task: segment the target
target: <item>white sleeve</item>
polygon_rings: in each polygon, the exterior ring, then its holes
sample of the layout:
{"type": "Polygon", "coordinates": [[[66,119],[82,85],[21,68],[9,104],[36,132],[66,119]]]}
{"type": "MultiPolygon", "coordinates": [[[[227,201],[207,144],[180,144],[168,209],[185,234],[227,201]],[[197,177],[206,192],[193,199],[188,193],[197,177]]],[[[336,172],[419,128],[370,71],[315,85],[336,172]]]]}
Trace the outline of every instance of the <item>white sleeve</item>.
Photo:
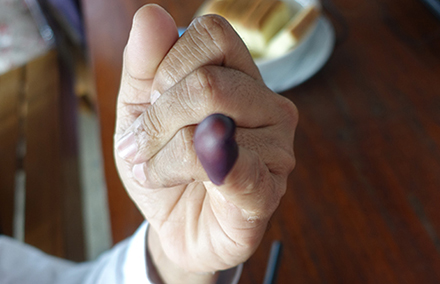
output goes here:
{"type": "MultiPolygon", "coordinates": [[[[31,246],[27,245],[5,236],[0,236],[0,284],[138,284],[154,284],[150,279],[149,269],[152,265],[151,261],[146,256],[146,234],[148,227],[148,223],[144,222],[138,229],[133,236],[121,242],[94,261],[81,263],[76,263],[50,256],[31,246]]],[[[242,269],[242,265],[236,267],[221,273],[218,284],[224,284],[228,283],[234,284],[238,283],[242,269]]]]}

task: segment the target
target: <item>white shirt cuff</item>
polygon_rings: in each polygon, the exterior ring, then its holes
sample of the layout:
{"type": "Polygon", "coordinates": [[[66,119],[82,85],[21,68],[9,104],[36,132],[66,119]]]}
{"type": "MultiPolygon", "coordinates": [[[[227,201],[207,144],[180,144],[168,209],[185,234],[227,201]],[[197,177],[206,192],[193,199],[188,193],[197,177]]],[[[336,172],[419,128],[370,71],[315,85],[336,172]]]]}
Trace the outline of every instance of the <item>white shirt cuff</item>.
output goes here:
{"type": "MultiPolygon", "coordinates": [[[[147,251],[148,247],[146,245],[147,239],[146,237],[149,225],[148,222],[144,222],[133,235],[130,241],[126,256],[126,260],[123,269],[125,283],[129,284],[136,283],[140,283],[157,284],[153,281],[153,277],[151,272],[153,264],[151,259],[149,259],[147,251]]],[[[217,284],[237,284],[240,278],[243,267],[243,263],[238,266],[221,272],[217,284]]]]}

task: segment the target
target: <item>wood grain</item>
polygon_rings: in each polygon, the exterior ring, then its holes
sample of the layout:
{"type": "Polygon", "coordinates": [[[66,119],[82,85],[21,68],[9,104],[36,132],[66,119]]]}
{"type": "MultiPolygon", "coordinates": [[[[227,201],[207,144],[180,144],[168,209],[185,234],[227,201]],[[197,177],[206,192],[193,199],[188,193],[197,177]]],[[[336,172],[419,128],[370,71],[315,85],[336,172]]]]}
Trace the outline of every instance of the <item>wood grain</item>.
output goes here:
{"type": "Polygon", "coordinates": [[[14,181],[17,164],[17,145],[19,137],[20,111],[19,112],[20,100],[20,95],[22,92],[22,83],[24,75],[24,68],[19,68],[0,76],[0,225],[3,234],[11,236],[13,232],[14,188],[15,181],[14,181]]]}
{"type": "Polygon", "coordinates": [[[60,64],[57,51],[52,51],[28,63],[25,68],[25,98],[27,107],[25,121],[25,135],[27,148],[24,165],[26,176],[26,222],[25,241],[52,255],[78,261],[84,260],[84,243],[78,173],[77,157],[71,145],[75,145],[76,129],[74,129],[76,108],[74,103],[69,106],[64,103],[69,100],[69,93],[63,88],[60,64]]]}
{"type": "Polygon", "coordinates": [[[47,252],[57,256],[64,257],[66,252],[63,243],[63,227],[61,175],[60,166],[61,162],[60,155],[60,143],[58,111],[59,113],[58,98],[60,87],[57,54],[52,53],[26,64],[26,94],[27,110],[25,124],[25,132],[27,148],[25,160],[26,182],[26,226],[25,241],[47,252]],[[42,80],[43,74],[52,80],[42,80]]]}
{"type": "MultiPolygon", "coordinates": [[[[421,2],[410,0],[359,1],[335,0],[323,1],[327,6],[333,3],[347,25],[348,36],[337,46],[328,64],[309,81],[283,94],[297,104],[300,112],[300,123],[297,131],[295,147],[297,167],[289,179],[287,192],[260,247],[252,258],[246,263],[240,283],[258,283],[262,281],[271,242],[279,238],[284,244],[278,283],[440,283],[440,208],[438,204],[440,197],[440,93],[438,89],[440,73],[440,23],[421,2]]],[[[121,56],[134,10],[144,2],[138,1],[83,1],[91,53],[97,85],[106,171],[115,240],[119,240],[135,229],[140,218],[125,194],[114,169],[112,154],[112,139],[115,103],[121,64],[121,56]],[[106,25],[105,17],[113,20],[106,25]]],[[[197,7],[182,1],[157,1],[168,9],[180,25],[187,23],[197,7]]]]}

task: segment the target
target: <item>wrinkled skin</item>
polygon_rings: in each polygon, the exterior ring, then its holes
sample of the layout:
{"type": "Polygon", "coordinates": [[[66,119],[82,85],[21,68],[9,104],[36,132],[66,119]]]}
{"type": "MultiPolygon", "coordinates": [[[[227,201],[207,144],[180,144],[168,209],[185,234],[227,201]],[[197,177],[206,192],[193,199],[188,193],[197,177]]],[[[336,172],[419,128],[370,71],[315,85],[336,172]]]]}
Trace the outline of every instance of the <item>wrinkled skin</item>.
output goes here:
{"type": "MultiPolygon", "coordinates": [[[[180,39],[173,20],[163,9],[155,5],[146,5],[136,15],[124,55],[124,66],[117,106],[117,123],[115,133],[115,159],[120,176],[129,194],[150,224],[149,247],[157,265],[164,257],[185,271],[199,273],[212,272],[233,267],[247,260],[257,248],[262,238],[269,220],[285,192],[287,178],[294,166],[293,139],[298,117],[296,107],[290,101],[268,89],[264,84],[258,70],[245,46],[226,20],[217,16],[207,16],[195,19],[180,39]],[[230,167],[213,184],[206,171],[216,174],[216,170],[202,168],[210,158],[198,158],[193,139],[196,126],[208,116],[215,113],[219,113],[231,118],[236,123],[235,136],[238,154],[230,167]]],[[[213,132],[208,129],[195,138],[202,141],[213,132]]]]}

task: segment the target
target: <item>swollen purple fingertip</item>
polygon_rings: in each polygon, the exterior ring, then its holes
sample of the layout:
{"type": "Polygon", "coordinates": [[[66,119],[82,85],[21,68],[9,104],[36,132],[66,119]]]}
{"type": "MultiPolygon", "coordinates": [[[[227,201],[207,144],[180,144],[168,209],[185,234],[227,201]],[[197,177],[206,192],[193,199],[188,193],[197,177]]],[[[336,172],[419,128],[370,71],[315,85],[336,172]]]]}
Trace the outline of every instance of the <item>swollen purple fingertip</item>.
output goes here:
{"type": "Polygon", "coordinates": [[[235,140],[235,132],[236,126],[234,121],[230,118],[222,114],[213,114],[204,119],[197,127],[194,136],[194,143],[196,152],[199,159],[212,182],[217,185],[222,185],[225,178],[234,165],[238,157],[238,146],[235,140]]]}

